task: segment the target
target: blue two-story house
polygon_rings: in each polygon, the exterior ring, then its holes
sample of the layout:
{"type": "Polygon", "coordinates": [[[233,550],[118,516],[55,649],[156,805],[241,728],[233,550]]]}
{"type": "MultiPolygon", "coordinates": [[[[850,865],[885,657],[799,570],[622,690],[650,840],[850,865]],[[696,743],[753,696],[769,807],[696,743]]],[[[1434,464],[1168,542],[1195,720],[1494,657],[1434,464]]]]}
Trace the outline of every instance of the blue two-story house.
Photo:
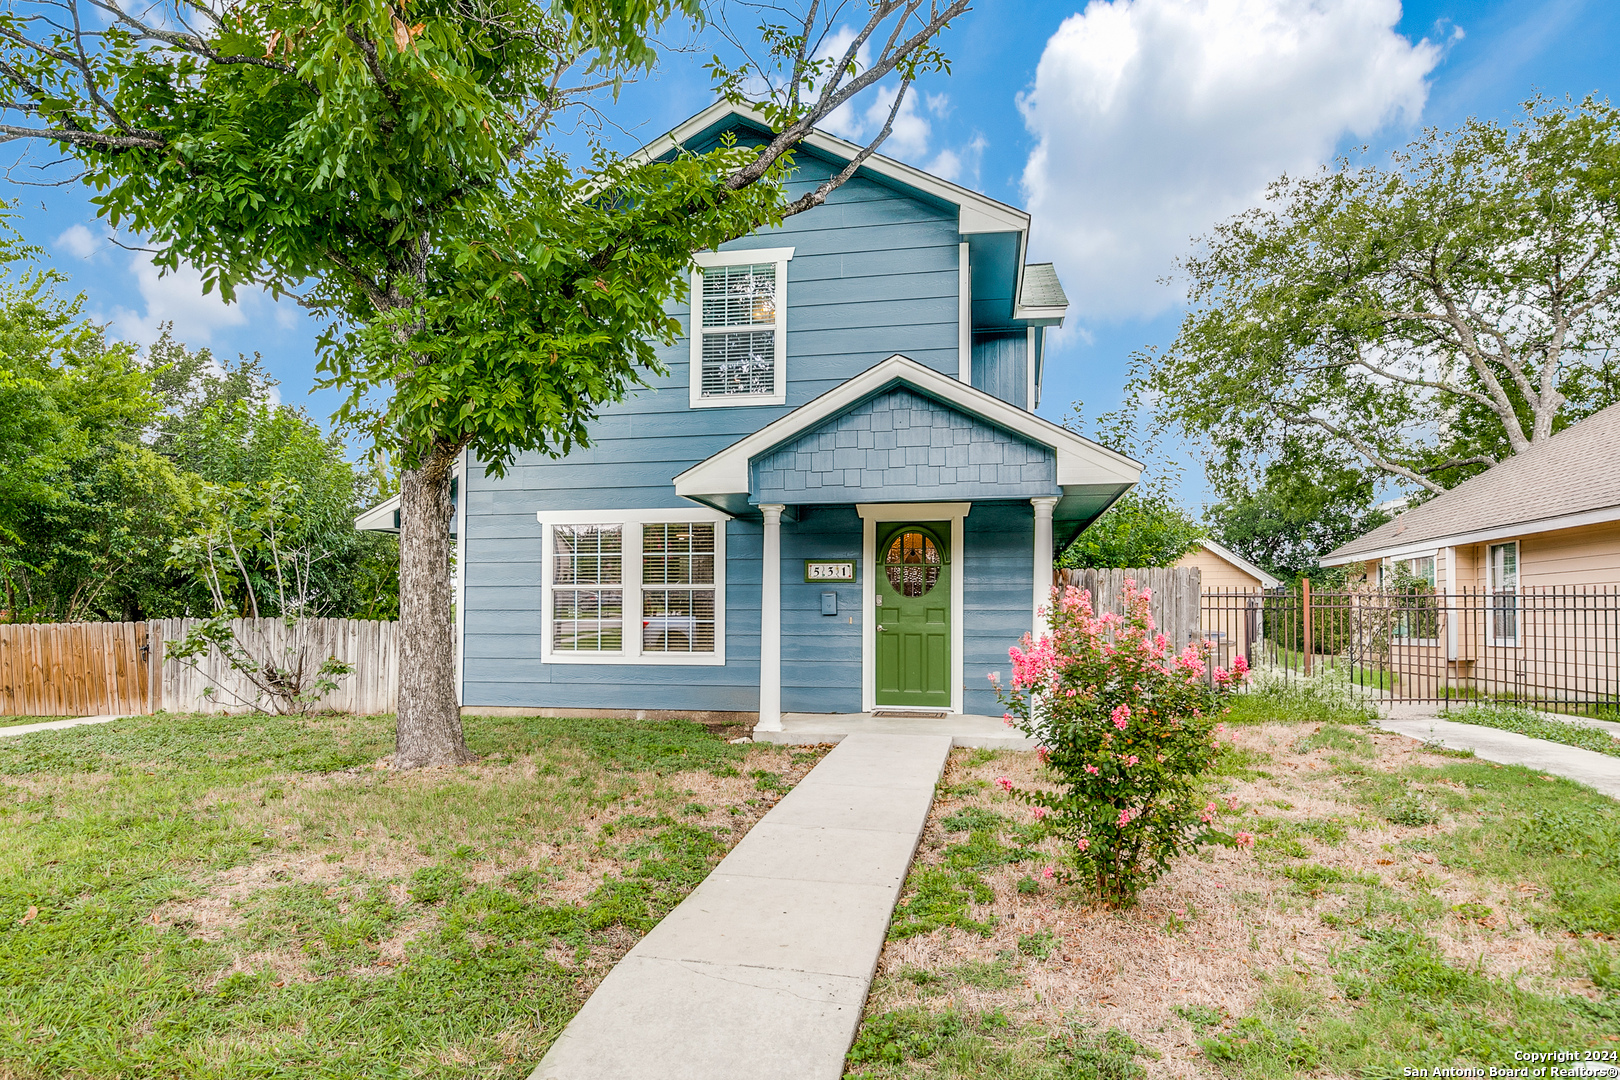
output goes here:
{"type": "MultiPolygon", "coordinates": [[[[660,357],[668,371],[591,424],[591,446],[557,460],[530,454],[497,479],[464,461],[457,504],[461,702],[468,713],[692,715],[758,720],[757,731],[781,730],[784,713],[998,714],[989,674],[1008,675],[1007,648],[1033,627],[1050,585],[1053,554],[1138,479],[1140,464],[1033,414],[1041,394],[1046,330],[1063,322],[1067,301],[1050,264],[1027,264],[1028,214],[890,159],[875,155],[821,206],[694,258],[690,305],[676,309],[687,337],[660,357]]],[[[744,142],[767,133],[754,116],[719,103],[649,146],[647,154],[709,148],[728,130],[744,142]]],[[[794,195],[840,170],[860,148],[818,132],[798,152],[794,195]]]]}

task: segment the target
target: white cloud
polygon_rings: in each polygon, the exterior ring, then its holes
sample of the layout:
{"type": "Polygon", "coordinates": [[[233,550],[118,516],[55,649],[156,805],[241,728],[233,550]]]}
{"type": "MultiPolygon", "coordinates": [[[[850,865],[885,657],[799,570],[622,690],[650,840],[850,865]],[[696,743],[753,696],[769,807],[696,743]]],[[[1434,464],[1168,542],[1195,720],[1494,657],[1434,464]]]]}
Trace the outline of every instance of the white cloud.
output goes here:
{"type": "Polygon", "coordinates": [[[1365,138],[1396,117],[1415,123],[1427,98],[1427,76],[1439,59],[1440,47],[1425,40],[1414,44],[1393,30],[1400,15],[1399,0],[1094,0],[1064,22],[1045,47],[1032,90],[1019,100],[1028,128],[1039,139],[1023,174],[1024,192],[1037,225],[1033,240],[1058,262],[1068,294],[1079,314],[1107,318],[1150,315],[1176,302],[1178,293],[1157,283],[1194,236],[1261,199],[1266,183],[1285,171],[1309,169],[1326,160],[1346,133],[1365,138]]]}
{"type": "Polygon", "coordinates": [[[941,178],[975,189],[979,188],[982,157],[988,142],[982,134],[976,133],[972,139],[960,149],[943,149],[924,167],[926,171],[941,178]]]}
{"type": "MultiPolygon", "coordinates": [[[[917,113],[918,93],[909,89],[895,115],[891,132],[879,151],[885,155],[898,158],[915,158],[927,152],[931,130],[930,121],[917,113]]],[[[866,111],[862,134],[868,140],[882,130],[899,91],[899,85],[880,85],[876,87],[870,104],[866,111]]]]}
{"type": "Polygon", "coordinates": [[[74,224],[65,230],[56,238],[54,246],[79,259],[89,259],[100,250],[102,240],[83,224],[74,224]]]}
{"type": "Polygon", "coordinates": [[[111,317],[114,332],[123,339],[148,344],[158,337],[160,323],[172,322],[175,338],[193,347],[213,344],[214,332],[245,325],[268,300],[258,289],[239,289],[236,303],[227,304],[220,299],[217,289],[207,294],[202,292],[202,273],[182,263],[178,271],[161,275],[146,254],[136,254],[129,265],[145,308],[138,312],[126,307],[115,307],[111,317]]]}

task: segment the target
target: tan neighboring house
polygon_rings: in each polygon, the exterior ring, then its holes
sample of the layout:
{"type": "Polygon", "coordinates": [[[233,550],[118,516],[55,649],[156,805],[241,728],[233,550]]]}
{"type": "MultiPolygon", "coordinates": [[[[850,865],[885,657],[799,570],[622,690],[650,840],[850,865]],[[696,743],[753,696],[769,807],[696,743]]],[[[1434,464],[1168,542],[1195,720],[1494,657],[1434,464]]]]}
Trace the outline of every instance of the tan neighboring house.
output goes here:
{"type": "MultiPolygon", "coordinates": [[[[1519,700],[1610,701],[1620,687],[1620,642],[1615,633],[1620,607],[1620,407],[1607,408],[1418,506],[1326,555],[1322,565],[1363,565],[1370,579],[1384,586],[1406,574],[1429,582],[1433,592],[1387,594],[1381,610],[1392,624],[1386,659],[1415,693],[1432,694],[1443,684],[1519,700]]],[[[1377,612],[1358,615],[1364,625],[1378,625],[1377,612]]]]}
{"type": "Polygon", "coordinates": [[[1201,545],[1172,565],[1177,568],[1196,568],[1201,571],[1201,590],[1254,590],[1277,588],[1282,582],[1259,567],[1214,541],[1204,540],[1201,545]]]}
{"type": "Polygon", "coordinates": [[[1391,521],[1334,550],[1321,560],[1324,566],[1363,563],[1376,580],[1386,580],[1396,564],[1444,592],[1481,588],[1500,594],[1541,586],[1620,586],[1620,404],[1601,411],[1422,504],[1402,512],[1391,521]]]}

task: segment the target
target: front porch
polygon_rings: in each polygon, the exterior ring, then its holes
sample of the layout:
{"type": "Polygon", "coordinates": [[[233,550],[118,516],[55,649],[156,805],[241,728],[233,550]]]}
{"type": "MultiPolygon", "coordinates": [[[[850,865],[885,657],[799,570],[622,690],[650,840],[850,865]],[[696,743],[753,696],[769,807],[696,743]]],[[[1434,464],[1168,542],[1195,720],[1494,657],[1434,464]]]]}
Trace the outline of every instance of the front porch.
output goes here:
{"type": "Polygon", "coordinates": [[[1036,743],[994,716],[954,713],[932,715],[879,710],[875,712],[837,714],[790,712],[780,714],[780,728],[775,730],[759,726],[753,732],[754,741],[779,745],[816,745],[839,742],[849,735],[879,734],[888,735],[945,735],[951,738],[953,747],[1016,750],[1033,750],[1036,743]]]}

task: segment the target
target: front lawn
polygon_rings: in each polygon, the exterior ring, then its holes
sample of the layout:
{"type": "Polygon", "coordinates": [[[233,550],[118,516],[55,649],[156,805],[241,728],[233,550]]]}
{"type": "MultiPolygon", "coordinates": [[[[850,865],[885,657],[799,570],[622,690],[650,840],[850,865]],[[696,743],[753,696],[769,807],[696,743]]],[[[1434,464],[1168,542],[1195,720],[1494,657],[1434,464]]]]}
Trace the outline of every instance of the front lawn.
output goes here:
{"type": "Polygon", "coordinates": [[[481,718],[467,720],[468,741],[482,759],[468,768],[396,774],[385,768],[393,737],[388,717],[283,718],[162,715],[0,740],[0,1077],[524,1077],[609,967],[687,892],[819,755],[733,745],[693,723],[481,718]]]}
{"type": "Polygon", "coordinates": [[[848,1068],[850,1076],[967,1078],[1400,1076],[1404,1066],[1511,1065],[1514,1050],[1620,1049],[1620,805],[1580,786],[1519,768],[1497,766],[1350,723],[1257,723],[1244,727],[1207,792],[1223,804],[1222,827],[1256,834],[1253,851],[1213,848],[1183,859],[1128,912],[1107,912],[1043,876],[1056,852],[1034,827],[1028,807],[1002,794],[997,777],[1036,786],[1042,773],[1032,754],[954,751],[887,945],[848,1068]]]}

